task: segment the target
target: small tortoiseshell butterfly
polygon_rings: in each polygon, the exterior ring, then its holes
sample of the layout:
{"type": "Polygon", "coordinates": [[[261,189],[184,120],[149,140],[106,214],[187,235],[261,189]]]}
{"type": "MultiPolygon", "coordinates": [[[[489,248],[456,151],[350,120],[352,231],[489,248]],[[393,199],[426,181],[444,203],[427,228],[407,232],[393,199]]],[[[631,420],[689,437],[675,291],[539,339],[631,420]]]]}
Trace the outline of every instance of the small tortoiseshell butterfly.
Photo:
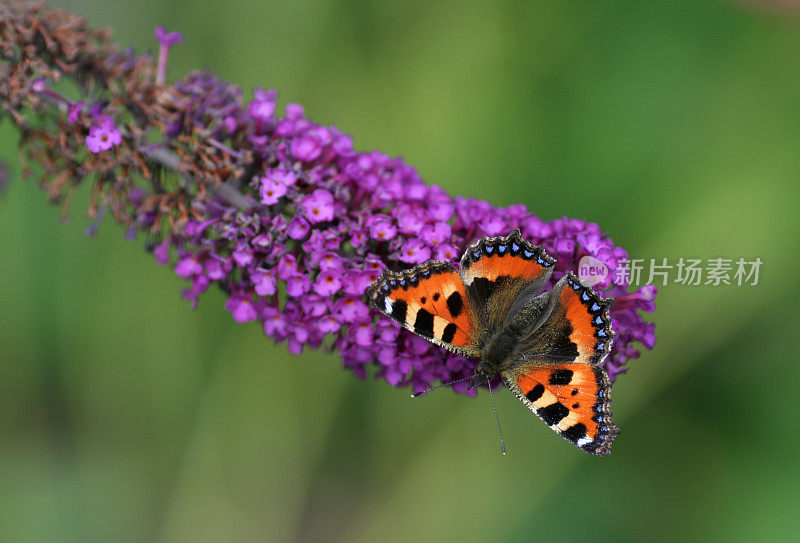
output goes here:
{"type": "Polygon", "coordinates": [[[609,311],[611,303],[580,283],[572,273],[567,273],[549,291],[539,294],[547,285],[556,261],[541,248],[522,239],[518,229],[506,237],[485,237],[468,248],[461,259],[459,270],[446,261],[429,261],[402,272],[387,271],[367,290],[372,302],[384,314],[418,335],[457,354],[481,359],[475,375],[476,385],[485,382],[499,373],[506,385],[524,404],[557,433],[587,453],[600,456],[609,454],[612,442],[619,431],[610,419],[611,383],[602,364],[611,349],[614,337],[609,311]]]}

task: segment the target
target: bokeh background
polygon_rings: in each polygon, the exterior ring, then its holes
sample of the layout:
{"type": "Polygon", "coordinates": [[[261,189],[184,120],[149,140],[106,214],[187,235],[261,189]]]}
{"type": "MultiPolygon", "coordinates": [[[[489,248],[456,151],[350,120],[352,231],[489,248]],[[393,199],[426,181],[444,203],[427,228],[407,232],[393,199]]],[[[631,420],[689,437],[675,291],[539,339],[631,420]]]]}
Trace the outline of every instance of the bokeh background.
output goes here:
{"type": "Polygon", "coordinates": [[[565,215],[596,221],[636,258],[760,258],[764,261],[758,286],[691,287],[669,284],[657,296],[657,347],[636,360],[614,386],[613,414],[622,431],[609,458],[589,458],[559,439],[505,391],[496,396],[510,455],[500,456],[488,395],[472,399],[445,390],[415,401],[381,381],[359,381],[341,368],[337,355],[311,351],[296,357],[264,338],[258,326],[234,323],[217,292],[208,293],[194,313],[178,294],[185,284],[107,220],[94,238],[86,238],[82,200],[76,199],[71,223],[64,225],[33,182],[20,181],[15,147],[17,136],[9,122],[0,125],[0,158],[11,165],[11,183],[0,202],[0,538],[10,542],[268,541],[273,542],[541,541],[716,541],[791,540],[797,538],[800,485],[800,365],[797,354],[800,170],[800,12],[795,3],[552,1],[536,2],[178,1],[78,0],[54,3],[115,29],[118,43],[154,50],[153,28],[160,23],[187,36],[171,57],[171,77],[202,66],[243,85],[279,88],[282,103],[301,102],[311,117],[352,134],[357,147],[401,155],[427,179],[456,194],[486,199],[497,205],[523,203],[546,220],[565,215]]]}

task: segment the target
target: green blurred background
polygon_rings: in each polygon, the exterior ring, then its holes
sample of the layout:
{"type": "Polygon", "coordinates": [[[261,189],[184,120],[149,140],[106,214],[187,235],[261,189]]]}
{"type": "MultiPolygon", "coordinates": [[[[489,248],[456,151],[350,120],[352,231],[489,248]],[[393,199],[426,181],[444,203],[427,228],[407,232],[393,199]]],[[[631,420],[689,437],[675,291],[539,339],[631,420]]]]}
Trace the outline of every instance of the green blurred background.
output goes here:
{"type": "Polygon", "coordinates": [[[203,66],[243,85],[279,88],[282,103],[301,102],[311,117],[352,134],[357,147],[401,155],[428,180],[455,194],[486,199],[497,205],[523,203],[546,220],[565,215],[596,221],[636,258],[760,257],[764,262],[758,287],[662,287],[657,302],[657,347],[636,360],[614,386],[613,412],[622,431],[609,458],[590,458],[558,439],[508,393],[496,395],[510,454],[500,456],[488,396],[471,399],[445,391],[412,402],[404,390],[350,376],[333,353],[309,352],[296,357],[265,339],[258,326],[233,323],[218,292],[209,292],[194,313],[178,294],[185,284],[107,220],[95,238],[85,238],[84,200],[77,199],[67,226],[33,182],[20,182],[15,131],[8,121],[0,127],[0,158],[12,165],[12,182],[0,205],[0,540],[14,542],[382,541],[738,541],[795,539],[798,526],[800,419],[797,341],[800,168],[800,9],[722,2],[403,2],[86,1],[54,2],[114,30],[119,44],[154,49],[153,30],[158,23],[187,35],[170,60],[171,78],[203,66]]]}

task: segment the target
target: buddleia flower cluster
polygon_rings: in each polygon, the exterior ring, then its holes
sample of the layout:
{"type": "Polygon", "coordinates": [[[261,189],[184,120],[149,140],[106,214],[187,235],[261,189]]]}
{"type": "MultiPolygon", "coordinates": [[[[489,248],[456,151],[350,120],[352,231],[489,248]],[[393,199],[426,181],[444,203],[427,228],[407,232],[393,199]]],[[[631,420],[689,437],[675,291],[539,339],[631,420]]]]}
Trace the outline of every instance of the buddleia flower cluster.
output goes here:
{"type": "MultiPolygon", "coordinates": [[[[596,257],[611,271],[595,289],[616,299],[611,314],[617,339],[605,365],[612,379],[625,370],[627,361],[655,343],[654,325],[644,321],[639,311],[654,310],[655,287],[643,287],[631,293],[626,284],[614,281],[617,264],[629,256],[594,223],[566,218],[545,222],[521,205],[497,207],[485,201],[452,196],[438,186],[424,182],[413,167],[384,153],[355,151],[352,139],[334,126],[316,125],[296,103],[277,111],[275,90],[256,89],[252,100],[245,100],[240,88],[207,72],[193,72],[170,84],[165,80],[169,49],[183,37],[157,29],[158,59],[115,47],[108,32],[90,29],[83,18],[32,3],[0,4],[0,106],[19,129],[23,172],[31,176],[36,169],[44,193],[67,212],[72,195],[81,183],[92,184],[87,214],[96,221],[86,230],[93,233],[105,214],[125,226],[127,239],[140,239],[161,265],[168,265],[188,283],[182,295],[193,307],[212,285],[228,294],[225,307],[236,322],[257,322],[270,339],[286,345],[291,354],[324,347],[340,354],[343,365],[359,377],[375,376],[394,386],[410,386],[414,391],[473,374],[477,361],[449,354],[404,330],[368,306],[365,291],[384,269],[401,270],[432,259],[457,262],[466,246],[483,236],[505,235],[519,227],[524,238],[545,248],[558,261],[551,282],[574,270],[582,256],[596,257]]],[[[462,383],[453,388],[474,395],[462,383]]]]}

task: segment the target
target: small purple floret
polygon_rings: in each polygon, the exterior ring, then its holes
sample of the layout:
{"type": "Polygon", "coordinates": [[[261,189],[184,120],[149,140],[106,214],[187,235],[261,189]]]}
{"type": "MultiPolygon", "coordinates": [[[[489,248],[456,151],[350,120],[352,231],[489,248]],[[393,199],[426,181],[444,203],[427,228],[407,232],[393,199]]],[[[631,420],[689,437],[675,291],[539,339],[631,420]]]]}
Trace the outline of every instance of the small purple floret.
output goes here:
{"type": "Polygon", "coordinates": [[[234,295],[228,299],[225,305],[227,310],[231,312],[234,319],[238,322],[247,322],[255,320],[258,316],[258,315],[252,301],[249,299],[239,295],[234,295]]]}
{"type": "Polygon", "coordinates": [[[250,103],[247,109],[248,114],[255,120],[262,122],[271,121],[276,107],[276,98],[277,94],[274,89],[267,90],[261,89],[256,89],[254,93],[254,98],[250,103]]]}
{"type": "Polygon", "coordinates": [[[163,26],[157,26],[155,32],[155,36],[161,45],[168,46],[178,43],[182,42],[184,38],[181,32],[167,32],[163,26]]]}
{"type": "Polygon", "coordinates": [[[169,49],[175,44],[182,42],[184,38],[180,32],[167,32],[162,26],[158,26],[155,31],[155,36],[159,43],[159,52],[158,63],[156,73],[156,82],[160,84],[164,83],[166,79],[166,75],[169,49]]]}
{"type": "Polygon", "coordinates": [[[79,100],[78,102],[68,104],[68,110],[67,123],[71,124],[77,121],[79,118],[80,113],[83,106],[83,101],[79,100]]]}
{"type": "Polygon", "coordinates": [[[334,198],[326,189],[317,189],[310,195],[305,197],[300,203],[300,207],[309,223],[315,224],[332,220],[334,216],[334,198]]]}
{"type": "Polygon", "coordinates": [[[410,264],[419,264],[431,259],[431,250],[421,240],[413,238],[404,244],[397,258],[401,261],[410,264]]]}
{"type": "Polygon", "coordinates": [[[85,140],[88,149],[93,153],[97,153],[108,150],[115,146],[120,144],[122,140],[121,133],[117,128],[112,118],[105,116],[101,121],[91,127],[88,135],[85,140]]]}

